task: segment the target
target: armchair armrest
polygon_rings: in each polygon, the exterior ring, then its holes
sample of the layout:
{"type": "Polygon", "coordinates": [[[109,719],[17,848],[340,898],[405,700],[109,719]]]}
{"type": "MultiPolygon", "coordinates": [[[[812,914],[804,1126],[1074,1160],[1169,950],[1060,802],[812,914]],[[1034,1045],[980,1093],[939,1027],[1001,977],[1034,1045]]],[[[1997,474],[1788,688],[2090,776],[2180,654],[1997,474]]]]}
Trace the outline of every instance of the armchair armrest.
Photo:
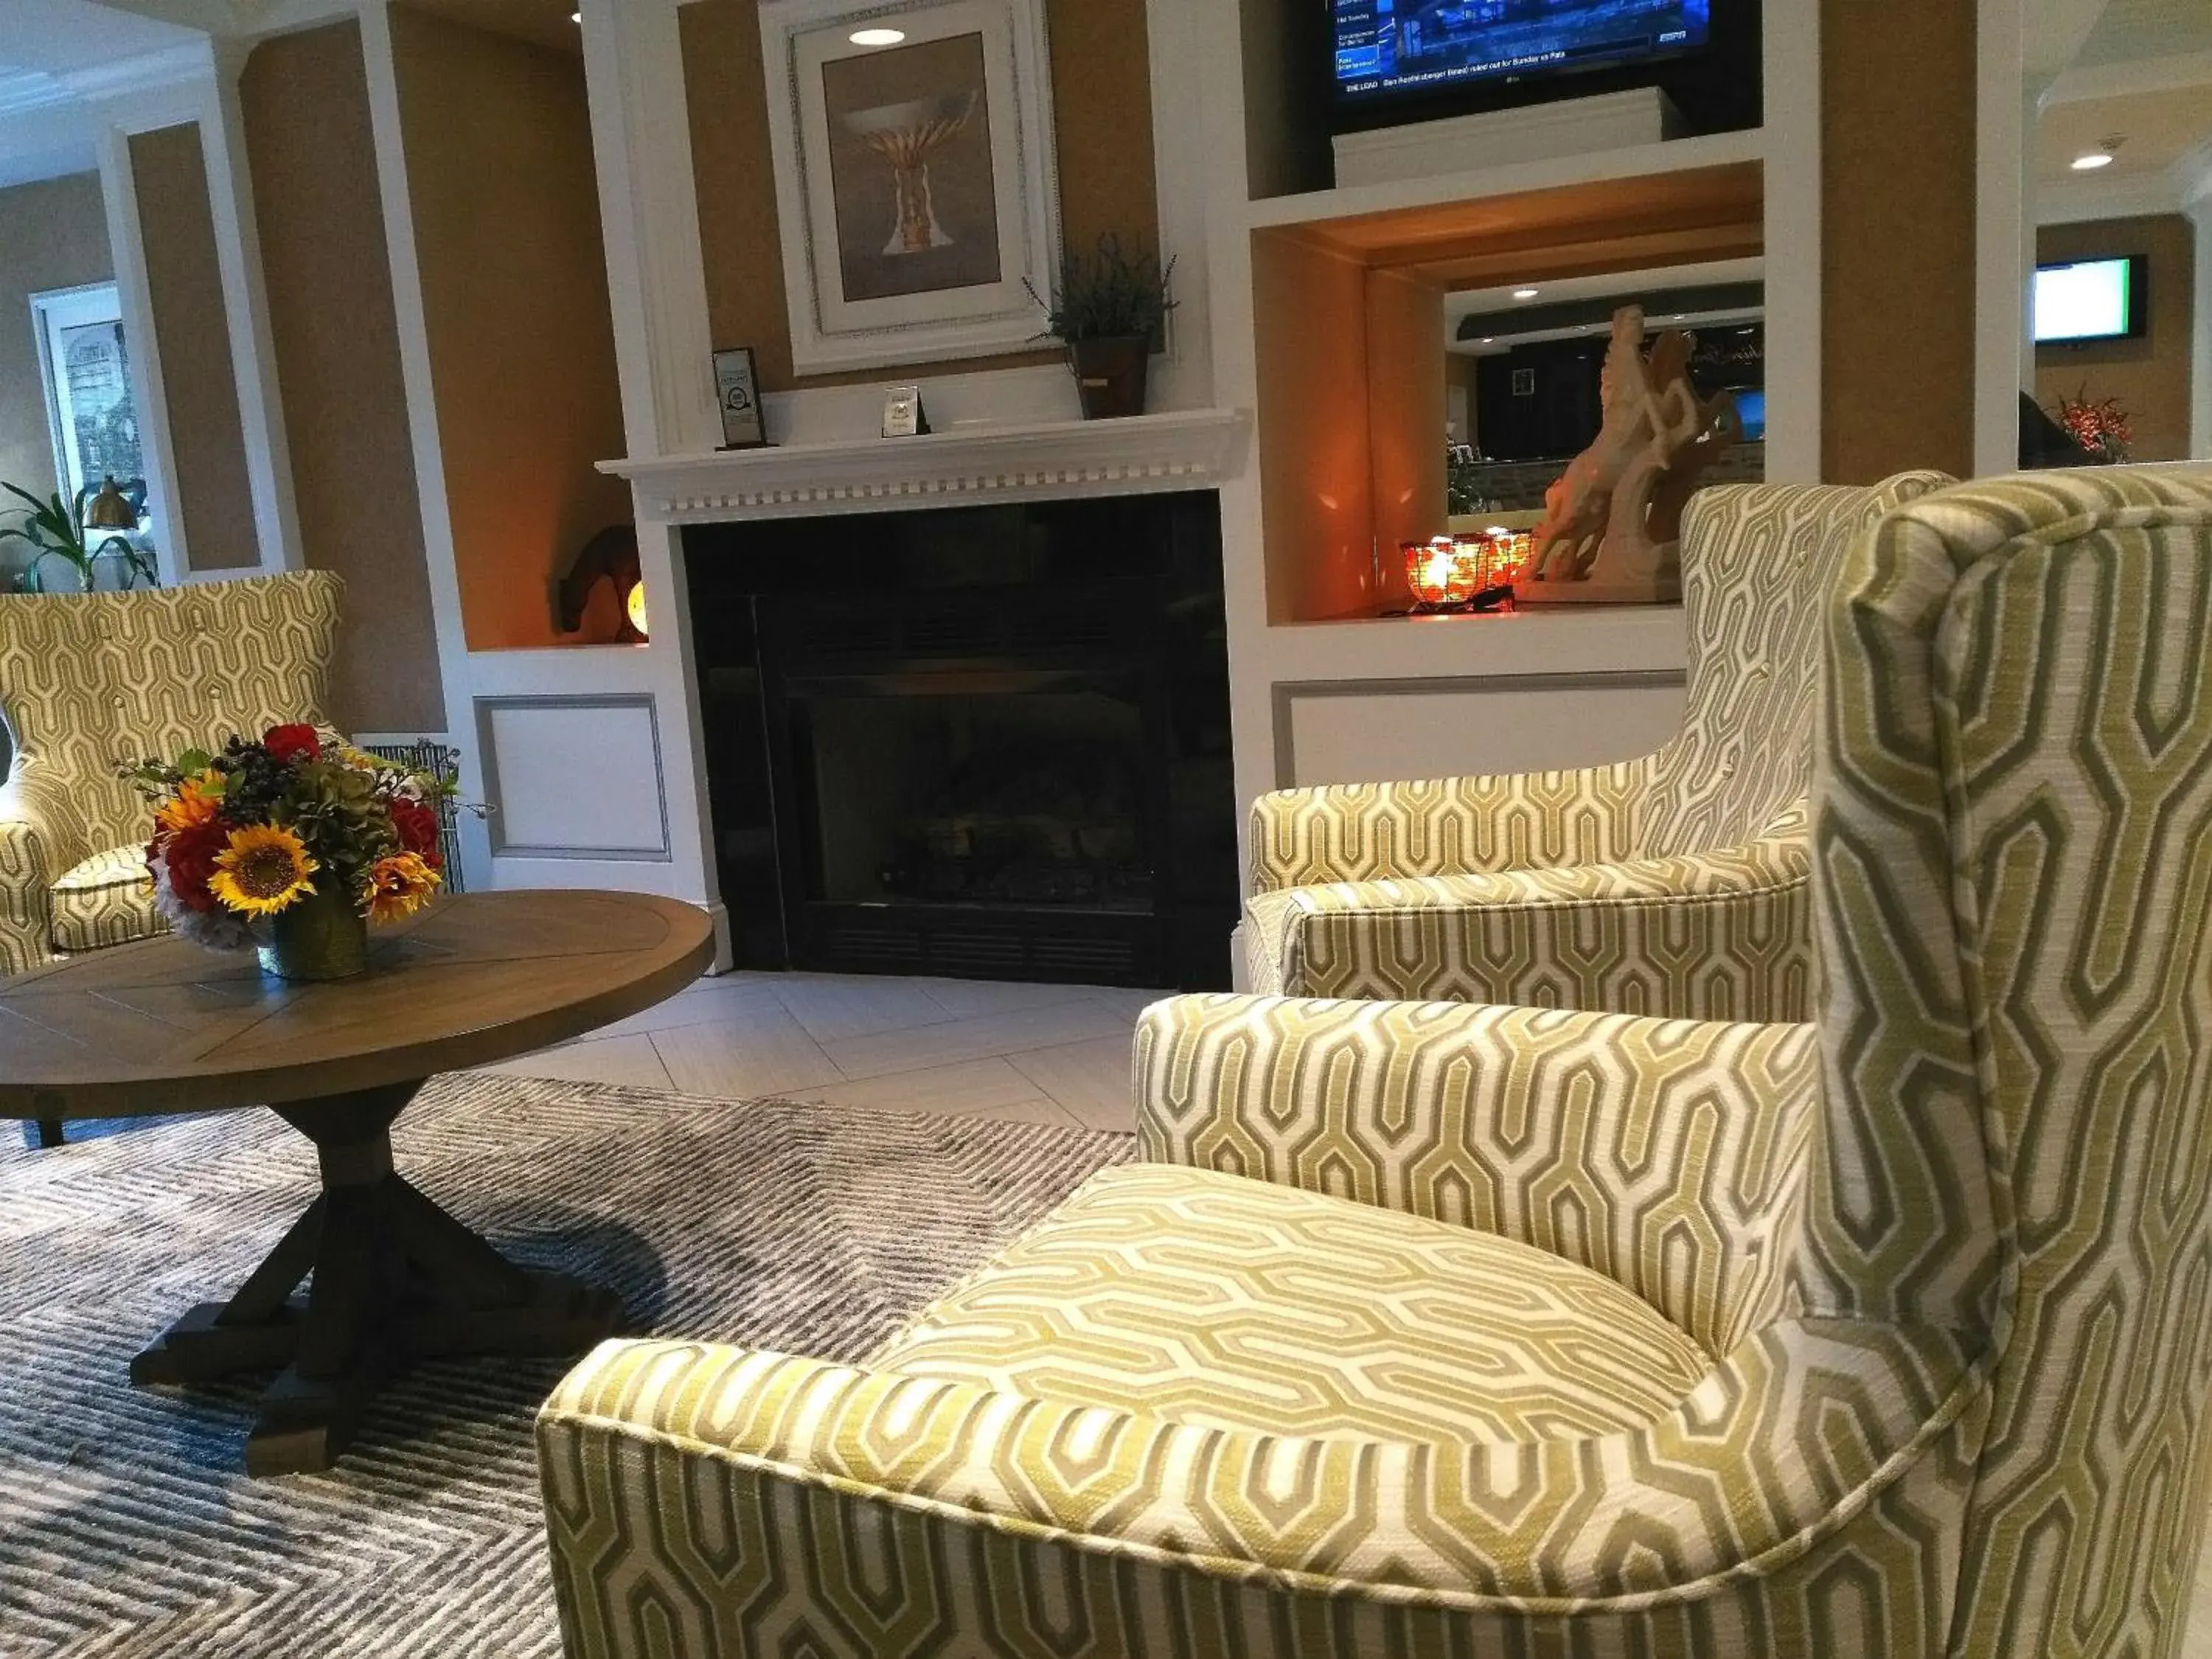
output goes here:
{"type": "Polygon", "coordinates": [[[1254,805],[1250,830],[1252,880],[1255,892],[1319,884],[1466,873],[1538,866],[1601,862],[1632,855],[1636,807],[1646,788],[1648,757],[1610,766],[1571,771],[1453,778],[1416,782],[1343,785],[1285,790],[1261,796],[1254,805]]]}
{"type": "Polygon", "coordinates": [[[51,884],[93,853],[81,815],[70,801],[65,786],[46,774],[21,768],[0,791],[0,974],[22,973],[52,956],[51,884]]]}
{"type": "Polygon", "coordinates": [[[1620,1010],[1681,1018],[1795,1021],[1809,1018],[1812,975],[1809,915],[1810,853],[1798,814],[1784,816],[1765,836],[1734,848],[1674,857],[1303,887],[1255,895],[1247,904],[1245,934],[1250,988],[1260,994],[1452,1000],[1620,1010]]]}
{"type": "Polygon", "coordinates": [[[1140,1155],[1315,1190],[1492,1232],[1580,1263],[1633,1291],[1716,1354],[1778,1312],[1799,1232],[1819,1091],[1814,1032],[1808,1026],[1704,1024],[1597,1013],[1466,1005],[1188,996],[1153,1004],[1138,1023],[1133,1062],[1140,1155]]]}
{"type": "Polygon", "coordinates": [[[1085,1651],[1145,1656],[1241,1650],[1240,1632],[1297,1658],[1394,1650],[1689,1651],[1688,1629],[1711,1624],[1800,1636],[1770,1650],[1820,1652],[1818,1584],[1882,1562],[1887,1627],[1903,1636],[1917,1574],[1933,1630],[1947,1601],[1945,1507],[1961,1504],[1972,1469],[1967,1410],[1981,1386],[1887,1328],[1831,1321],[1774,1327],[1728,1357],[1667,1419],[1607,1437],[1439,1447],[1380,1441],[1306,1440],[1139,1416],[728,1347],[655,1341],[604,1344],[562,1382],[538,1419],[539,1462],[568,1652],[596,1659],[756,1652],[763,1630],[783,1630],[823,1656],[1066,1653],[1066,1631],[1088,1627],[1085,1651]],[[1391,1643],[1412,1620],[1425,1638],[1391,1643]]]}

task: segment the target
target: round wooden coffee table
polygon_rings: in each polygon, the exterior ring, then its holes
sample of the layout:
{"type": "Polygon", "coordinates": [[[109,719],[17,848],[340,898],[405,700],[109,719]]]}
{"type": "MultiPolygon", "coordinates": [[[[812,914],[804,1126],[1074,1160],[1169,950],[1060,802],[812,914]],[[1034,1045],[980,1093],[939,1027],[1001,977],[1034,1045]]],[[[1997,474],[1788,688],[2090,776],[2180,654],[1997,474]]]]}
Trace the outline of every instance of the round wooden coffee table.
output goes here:
{"type": "Polygon", "coordinates": [[[325,1468],[344,1449],[374,1389],[397,1366],[422,1357],[462,1354],[558,1354],[580,1350],[612,1332],[622,1313],[616,1297],[574,1277],[520,1269],[394,1171],[389,1127],[429,1076],[512,1057],[588,1031],[658,1003],[694,979],[713,959],[709,919],[696,907],[648,896],[586,891],[513,891],[456,896],[373,938],[370,971],[350,981],[308,985],[264,976],[252,957],[212,954],[170,938],[57,962],[0,983],[0,1116],[66,1120],[267,1105],[318,1147],[323,1191],[228,1301],[197,1305],[131,1363],[135,1383],[189,1383],[253,1368],[281,1368],[246,1449],[246,1468],[257,1475],[325,1468]]]}

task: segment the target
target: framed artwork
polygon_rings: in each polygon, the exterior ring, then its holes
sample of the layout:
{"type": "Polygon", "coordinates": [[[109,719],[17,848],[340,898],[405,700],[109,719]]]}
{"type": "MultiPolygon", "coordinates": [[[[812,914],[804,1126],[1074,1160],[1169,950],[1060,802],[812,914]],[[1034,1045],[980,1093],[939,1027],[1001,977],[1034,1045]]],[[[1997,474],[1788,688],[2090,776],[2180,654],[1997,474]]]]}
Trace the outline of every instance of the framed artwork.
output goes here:
{"type": "Polygon", "coordinates": [[[751,348],[737,348],[714,352],[712,361],[726,450],[758,447],[766,446],[764,417],[759,395],[754,353],[751,348]]]}
{"type": "Polygon", "coordinates": [[[763,0],[760,11],[794,367],[801,374],[1032,349],[1044,325],[1024,281],[1048,292],[1060,244],[1043,0],[763,0]]]}

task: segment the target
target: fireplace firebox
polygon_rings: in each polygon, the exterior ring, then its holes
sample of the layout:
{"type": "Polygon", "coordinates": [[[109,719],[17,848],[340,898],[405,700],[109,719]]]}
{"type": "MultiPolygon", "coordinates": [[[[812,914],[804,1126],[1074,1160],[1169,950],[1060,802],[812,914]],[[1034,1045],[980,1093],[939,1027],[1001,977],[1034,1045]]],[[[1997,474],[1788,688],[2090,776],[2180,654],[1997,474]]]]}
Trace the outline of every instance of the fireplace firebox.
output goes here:
{"type": "Polygon", "coordinates": [[[1212,988],[1225,986],[1237,888],[1217,498],[1194,493],[757,522],[687,529],[686,551],[717,853],[740,965],[1212,988]]]}

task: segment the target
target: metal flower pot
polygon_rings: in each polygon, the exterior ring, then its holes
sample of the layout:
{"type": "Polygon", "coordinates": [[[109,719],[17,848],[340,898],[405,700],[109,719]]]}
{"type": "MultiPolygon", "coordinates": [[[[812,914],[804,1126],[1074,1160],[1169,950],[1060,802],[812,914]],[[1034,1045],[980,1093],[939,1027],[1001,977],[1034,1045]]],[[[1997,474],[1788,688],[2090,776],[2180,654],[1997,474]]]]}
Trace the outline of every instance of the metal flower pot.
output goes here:
{"type": "Polygon", "coordinates": [[[258,959],[263,971],[289,981],[320,981],[346,979],[367,971],[367,919],[350,903],[334,881],[325,877],[315,893],[301,898],[270,920],[267,941],[258,947],[258,959]]]}
{"type": "Polygon", "coordinates": [[[1069,345],[1070,365],[1076,377],[1084,415],[1087,420],[1134,416],[1144,413],[1151,341],[1144,335],[1092,338],[1076,342],[1069,345]]]}

